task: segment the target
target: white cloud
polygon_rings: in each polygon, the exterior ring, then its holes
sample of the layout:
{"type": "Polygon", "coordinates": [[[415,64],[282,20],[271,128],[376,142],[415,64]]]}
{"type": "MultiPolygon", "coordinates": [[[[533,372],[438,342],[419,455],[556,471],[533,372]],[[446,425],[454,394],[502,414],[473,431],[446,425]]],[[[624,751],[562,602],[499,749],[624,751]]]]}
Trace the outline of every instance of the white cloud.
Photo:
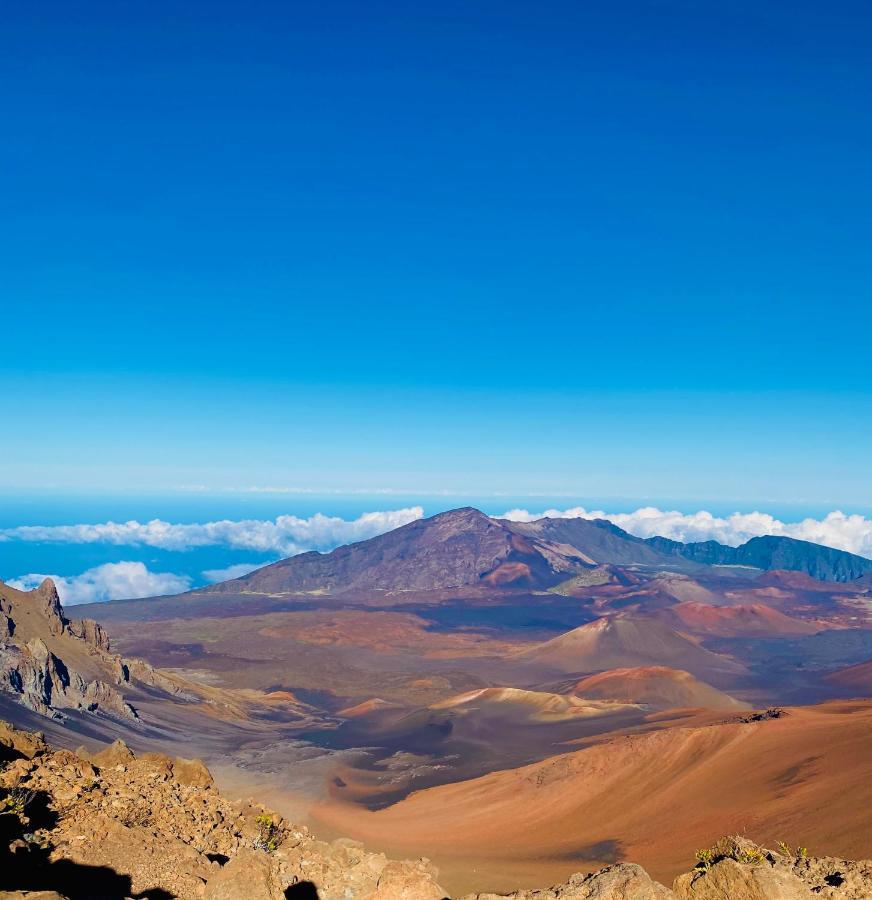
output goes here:
{"type": "Polygon", "coordinates": [[[203,571],[202,574],[208,583],[215,583],[237,578],[241,577],[267,564],[262,563],[240,563],[232,565],[222,569],[212,569],[203,571]]]}
{"type": "Polygon", "coordinates": [[[657,535],[684,542],[715,540],[726,545],[737,546],[756,536],[769,535],[785,536],[821,544],[872,558],[872,520],[860,515],[848,515],[835,510],[822,519],[807,518],[799,522],[787,523],[763,512],[737,513],[718,518],[705,510],[687,514],[677,511],[664,511],[654,507],[644,507],[630,513],[609,513],[600,510],[589,511],[580,506],[565,510],[550,509],[540,513],[532,513],[524,509],[511,509],[502,517],[517,521],[529,521],[546,516],[557,518],[602,518],[610,521],[634,535],[645,538],[657,535]]]}
{"type": "Polygon", "coordinates": [[[330,550],[341,544],[364,540],[423,517],[423,508],[417,506],[395,510],[368,512],[353,520],[347,520],[318,513],[308,518],[285,515],[272,520],[226,520],[191,524],[171,523],[158,519],[143,523],[133,520],[123,523],[80,524],[55,526],[22,526],[0,530],[0,540],[18,540],[34,542],[97,543],[130,546],[142,545],[168,550],[186,550],[191,548],[216,545],[288,556],[307,550],[330,550]]]}
{"type": "Polygon", "coordinates": [[[141,562],[123,561],[116,563],[109,563],[90,569],[79,575],[69,577],[31,573],[9,581],[9,585],[21,590],[30,590],[38,586],[47,576],[55,582],[61,601],[65,606],[94,602],[102,602],[114,599],[129,599],[174,594],[187,590],[192,583],[188,577],[171,573],[153,573],[141,562]]]}

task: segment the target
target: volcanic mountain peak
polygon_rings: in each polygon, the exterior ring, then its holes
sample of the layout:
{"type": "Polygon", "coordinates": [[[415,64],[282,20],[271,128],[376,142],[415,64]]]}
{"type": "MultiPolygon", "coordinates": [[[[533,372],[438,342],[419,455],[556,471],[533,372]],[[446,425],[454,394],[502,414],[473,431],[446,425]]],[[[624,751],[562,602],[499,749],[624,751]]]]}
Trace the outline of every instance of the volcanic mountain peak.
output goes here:
{"type": "Polygon", "coordinates": [[[574,575],[605,565],[668,573],[712,574],[710,566],[728,566],[745,575],[774,567],[802,571],[822,579],[846,581],[872,571],[872,561],[837,550],[783,537],[756,538],[736,549],[710,541],[689,545],[659,537],[640,539],[606,520],[579,518],[544,518],[527,522],[493,518],[469,506],[420,519],[374,538],[340,547],[329,553],[307,552],[259,569],[241,578],[204,588],[201,592],[334,594],[358,591],[433,591],[480,586],[499,587],[550,588],[574,575]]]}
{"type": "Polygon", "coordinates": [[[368,540],[340,547],[328,554],[308,553],[277,562],[236,580],[211,587],[205,590],[307,593],[311,592],[339,593],[356,590],[405,591],[423,591],[479,585],[555,583],[560,580],[559,573],[571,573],[590,564],[583,552],[571,546],[557,546],[543,540],[530,540],[507,522],[493,519],[476,509],[468,507],[449,511],[411,523],[368,540]]]}
{"type": "Polygon", "coordinates": [[[312,552],[295,556],[257,570],[241,578],[203,589],[209,591],[276,593],[340,593],[357,590],[402,591],[429,591],[480,585],[489,586],[550,587],[571,575],[603,564],[632,565],[695,571],[700,566],[678,557],[664,555],[609,523],[582,519],[545,519],[524,523],[492,518],[478,510],[467,506],[416,521],[365,541],[343,546],[327,554],[312,552]]]}

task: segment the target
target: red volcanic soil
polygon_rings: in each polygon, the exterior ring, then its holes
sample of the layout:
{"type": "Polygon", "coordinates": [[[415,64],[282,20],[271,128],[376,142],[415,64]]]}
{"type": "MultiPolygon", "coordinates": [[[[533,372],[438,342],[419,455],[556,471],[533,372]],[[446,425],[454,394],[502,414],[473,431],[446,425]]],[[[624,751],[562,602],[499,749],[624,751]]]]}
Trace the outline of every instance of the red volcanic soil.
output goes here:
{"type": "Polygon", "coordinates": [[[858,694],[867,695],[872,694],[872,660],[853,665],[829,674],[823,679],[830,683],[857,690],[858,694]]]}
{"type": "Polygon", "coordinates": [[[386,710],[404,708],[399,704],[378,698],[373,698],[338,711],[337,715],[347,718],[356,718],[369,715],[386,710]]]}
{"type": "Polygon", "coordinates": [[[687,671],[661,666],[623,668],[599,673],[580,680],[572,692],[581,697],[641,703],[661,709],[689,708],[728,709],[734,710],[750,708],[746,704],[699,680],[687,671]]]}
{"type": "Polygon", "coordinates": [[[764,604],[755,604],[731,606],[714,606],[697,602],[680,603],[669,609],[665,615],[679,626],[695,634],[728,637],[815,634],[820,629],[814,624],[793,618],[764,604]]]}
{"type": "Polygon", "coordinates": [[[484,577],[482,581],[492,586],[497,586],[511,584],[520,581],[531,581],[531,572],[530,568],[527,564],[518,562],[504,562],[484,577]]]}
{"type": "Polygon", "coordinates": [[[741,716],[702,727],[673,726],[649,733],[624,735],[537,763],[468,780],[417,791],[393,806],[374,812],[333,800],[314,808],[314,821],[398,855],[428,855],[440,869],[440,881],[453,892],[515,888],[563,880],[574,871],[595,869],[604,862],[624,859],[639,862],[657,879],[666,883],[693,864],[694,852],[724,834],[743,833],[772,847],[779,839],[809,847],[812,853],[857,858],[872,856],[872,758],[868,747],[872,726],[872,701],[853,701],[789,709],[779,718],[743,722],[741,716]]]}
{"type": "Polygon", "coordinates": [[[852,593],[857,591],[856,584],[819,581],[806,573],[783,570],[771,570],[755,578],[753,582],[753,586],[770,587],[775,587],[799,591],[812,591],[832,594],[839,593],[852,593]]]}
{"type": "Polygon", "coordinates": [[[520,653],[516,658],[555,671],[585,673],[619,668],[656,665],[667,665],[685,669],[695,673],[741,673],[745,667],[733,658],[711,652],[702,647],[692,638],[674,631],[657,619],[631,616],[608,616],[594,621],[520,653]]]}

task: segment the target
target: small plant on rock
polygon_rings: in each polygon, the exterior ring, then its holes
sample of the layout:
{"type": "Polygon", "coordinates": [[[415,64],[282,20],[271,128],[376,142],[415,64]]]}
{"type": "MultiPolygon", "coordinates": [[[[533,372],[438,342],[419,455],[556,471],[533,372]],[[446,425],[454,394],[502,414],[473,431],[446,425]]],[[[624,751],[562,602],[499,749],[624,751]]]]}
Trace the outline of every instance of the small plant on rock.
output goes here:
{"type": "Polygon", "coordinates": [[[710,848],[701,848],[696,851],[695,855],[697,862],[696,868],[706,869],[710,868],[714,860],[714,851],[710,848]]]}
{"type": "Polygon", "coordinates": [[[695,868],[706,870],[716,863],[728,858],[747,865],[762,865],[767,859],[766,851],[745,839],[733,837],[726,837],[721,839],[709,848],[703,848],[696,851],[697,864],[695,868]]]}
{"type": "Polygon", "coordinates": [[[24,817],[27,808],[34,798],[34,793],[18,786],[8,791],[6,795],[0,799],[0,814],[14,815],[20,818],[24,817]]]}
{"type": "Polygon", "coordinates": [[[256,817],[255,821],[258,828],[258,836],[255,840],[254,845],[255,849],[259,849],[269,853],[274,852],[280,844],[282,835],[278,825],[274,821],[272,817],[266,814],[261,814],[256,817]]]}
{"type": "Polygon", "coordinates": [[[805,860],[808,856],[808,850],[806,847],[800,846],[793,848],[787,843],[783,841],[779,841],[778,844],[779,852],[784,856],[799,860],[805,860]]]}
{"type": "Polygon", "coordinates": [[[735,857],[737,861],[749,865],[762,865],[766,860],[766,855],[763,850],[757,847],[747,847],[739,849],[735,857]]]}

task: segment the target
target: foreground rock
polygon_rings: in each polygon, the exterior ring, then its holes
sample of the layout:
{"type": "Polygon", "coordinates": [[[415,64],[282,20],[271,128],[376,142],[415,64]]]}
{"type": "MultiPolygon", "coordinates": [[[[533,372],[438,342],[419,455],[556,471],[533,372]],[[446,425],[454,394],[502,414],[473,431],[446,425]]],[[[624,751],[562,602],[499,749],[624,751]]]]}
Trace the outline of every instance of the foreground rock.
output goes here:
{"type": "Polygon", "coordinates": [[[673,886],[678,900],[789,900],[814,900],[818,898],[831,898],[839,900],[867,900],[872,897],[872,860],[848,861],[831,857],[809,857],[803,847],[792,850],[783,844],[777,852],[763,848],[744,838],[724,838],[713,847],[703,852],[701,865],[692,872],[678,877],[673,886]]]}
{"type": "Polygon", "coordinates": [[[674,893],[651,879],[642,867],[632,864],[621,864],[606,867],[598,872],[586,875],[578,874],[573,876],[564,884],[549,889],[516,892],[508,895],[482,894],[473,895],[466,900],[499,900],[502,896],[515,900],[588,900],[674,900],[674,893]]]}
{"type": "Polygon", "coordinates": [[[136,756],[120,741],[96,755],[51,750],[39,736],[0,725],[0,823],[0,897],[15,897],[22,891],[56,892],[74,898],[150,896],[175,897],[181,900],[279,900],[296,885],[296,896],[311,896],[315,885],[321,900],[350,897],[377,900],[438,900],[446,895],[436,882],[436,871],[425,861],[394,862],[349,843],[327,844],[259,806],[230,802],[218,793],[203,763],[148,753],[136,756]]]}

